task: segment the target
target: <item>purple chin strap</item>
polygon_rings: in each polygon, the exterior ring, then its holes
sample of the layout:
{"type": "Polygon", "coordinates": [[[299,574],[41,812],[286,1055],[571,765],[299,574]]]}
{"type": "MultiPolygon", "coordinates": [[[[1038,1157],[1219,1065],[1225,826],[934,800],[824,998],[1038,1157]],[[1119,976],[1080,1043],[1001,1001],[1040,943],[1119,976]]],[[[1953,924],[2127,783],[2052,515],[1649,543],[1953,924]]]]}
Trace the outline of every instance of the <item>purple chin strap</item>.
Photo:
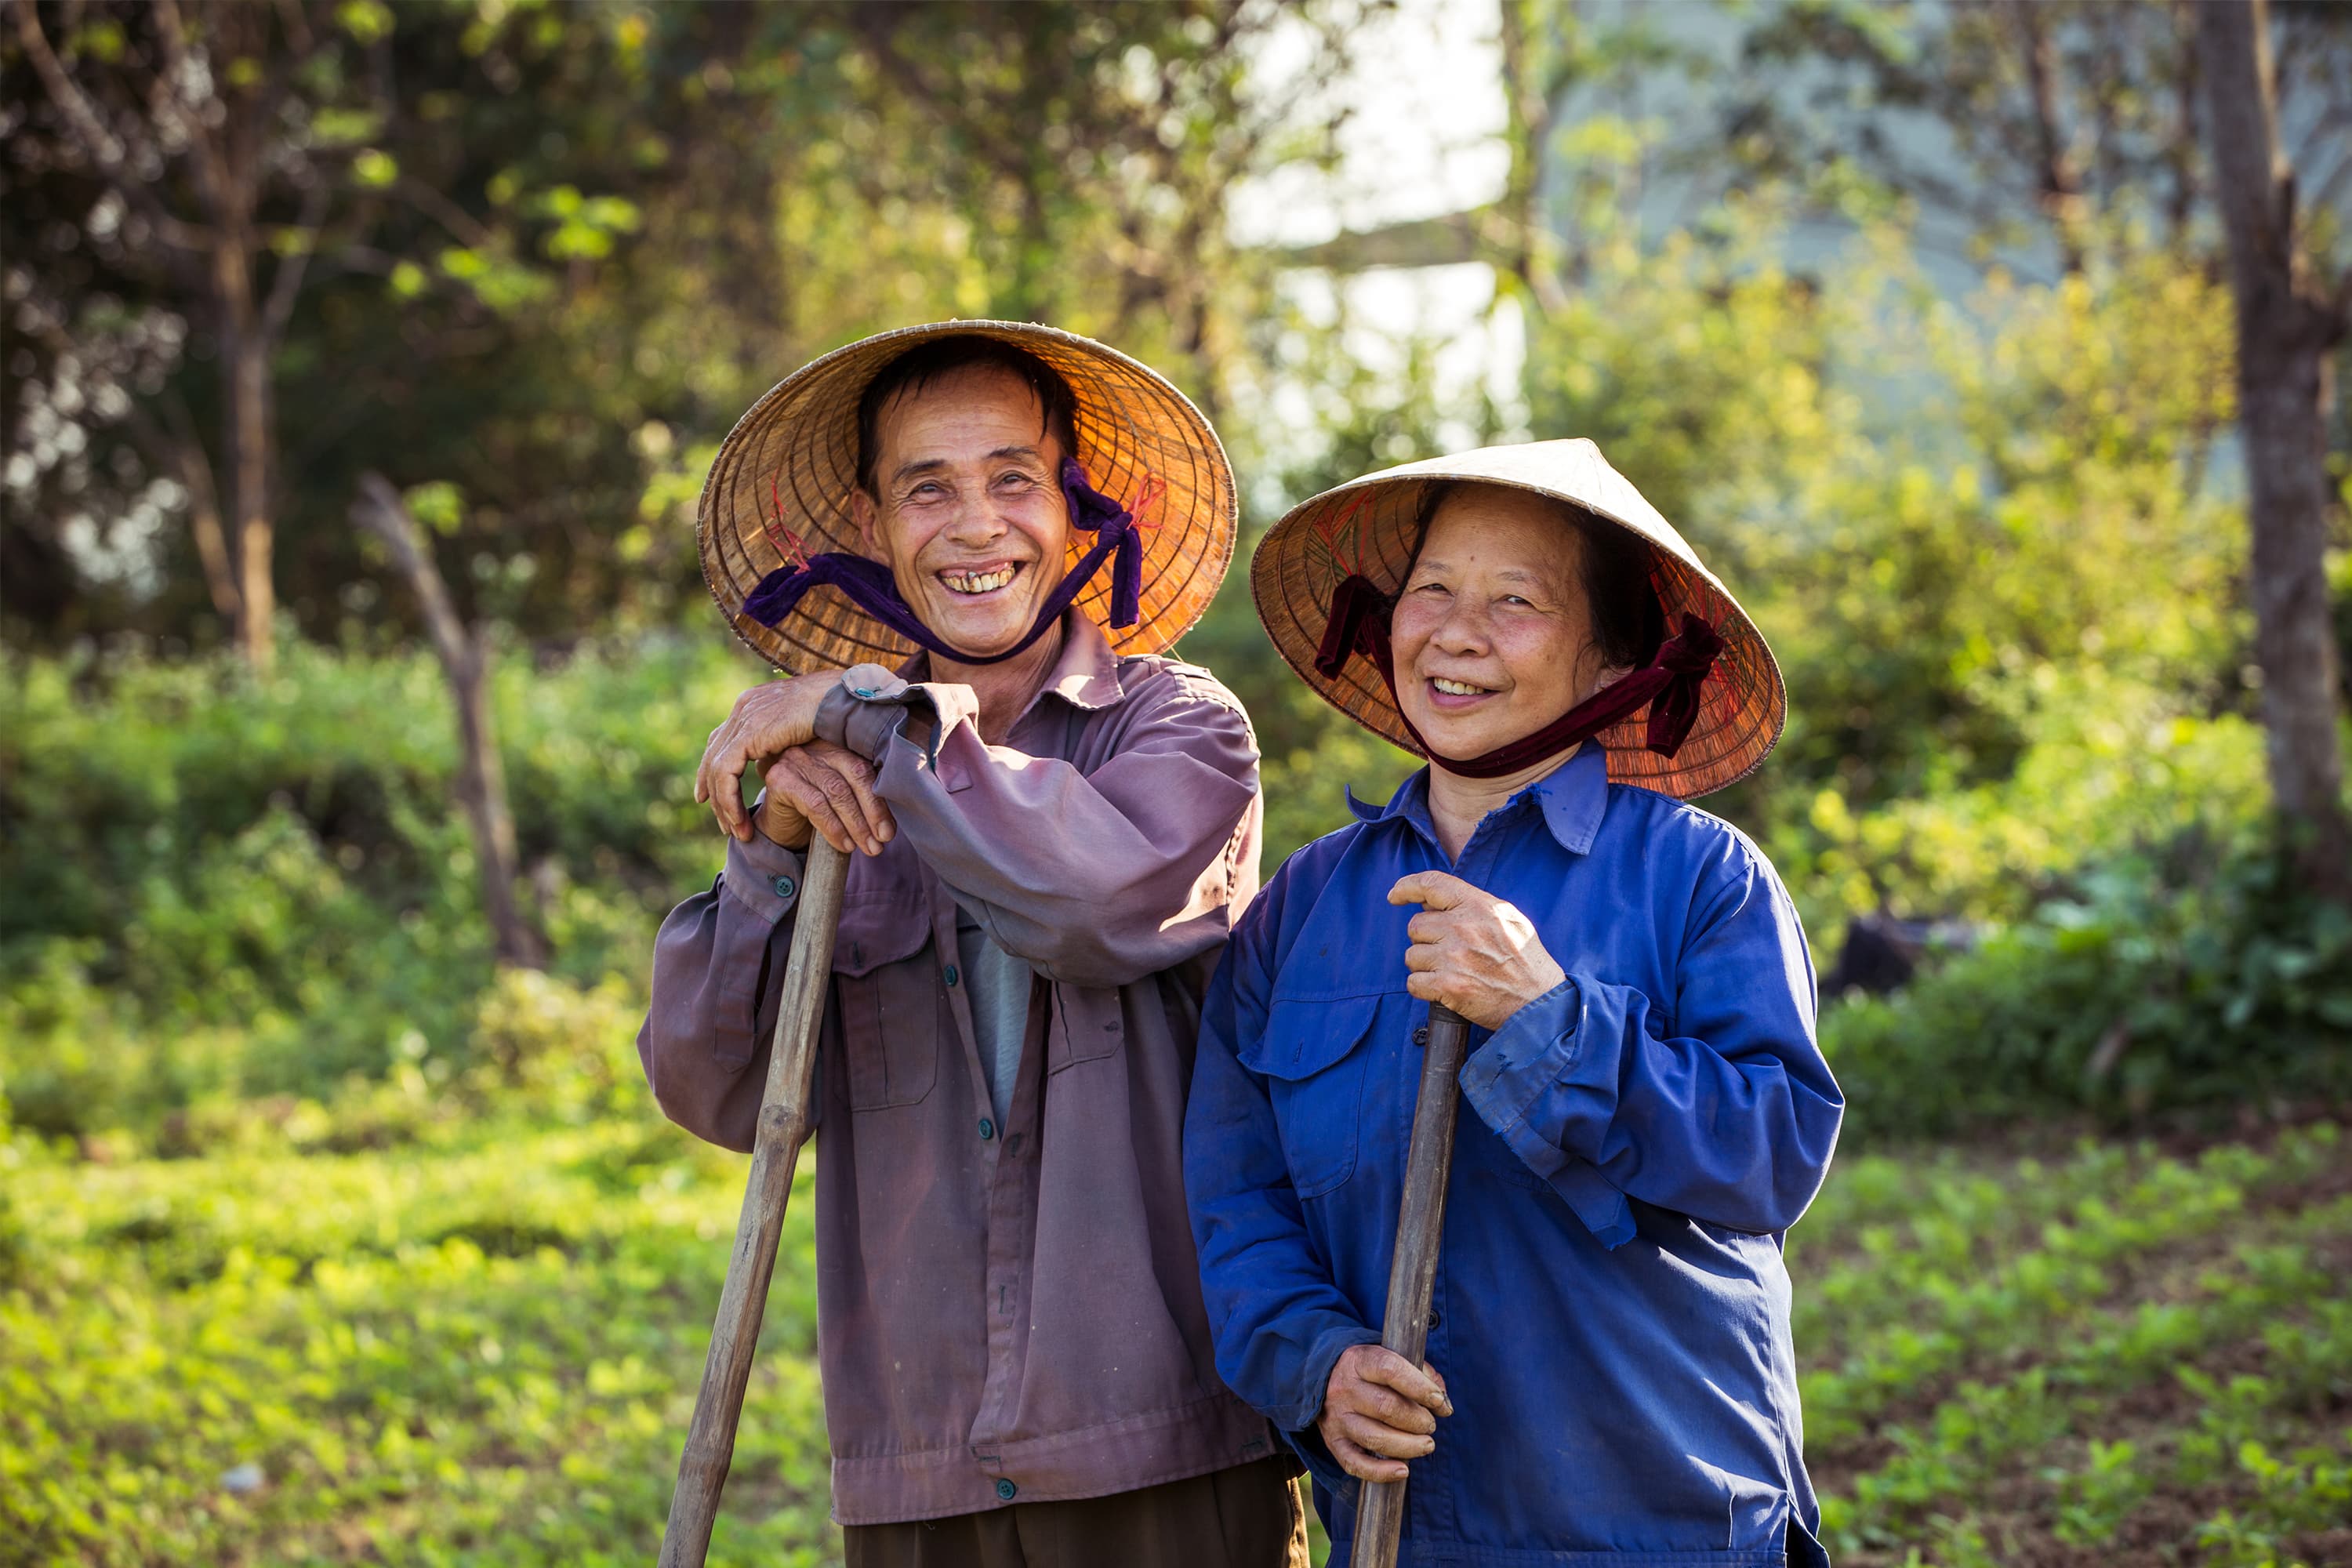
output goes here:
{"type": "Polygon", "coordinates": [[[745,599],[740,612],[772,628],[779,625],[811,587],[830,584],[872,617],[929,651],[970,665],[988,665],[1010,659],[1028,648],[1060,618],[1108,559],[1113,560],[1110,626],[1123,629],[1139,619],[1144,527],[1128,509],[1093,487],[1082,465],[1074,458],[1064,458],[1059,474],[1073,528],[1097,534],[1097,541],[1049,596],[1027,633],[1011,649],[981,657],[955,648],[929,630],[899,594],[887,565],[848,552],[824,552],[787,564],[767,574],[745,599]]]}

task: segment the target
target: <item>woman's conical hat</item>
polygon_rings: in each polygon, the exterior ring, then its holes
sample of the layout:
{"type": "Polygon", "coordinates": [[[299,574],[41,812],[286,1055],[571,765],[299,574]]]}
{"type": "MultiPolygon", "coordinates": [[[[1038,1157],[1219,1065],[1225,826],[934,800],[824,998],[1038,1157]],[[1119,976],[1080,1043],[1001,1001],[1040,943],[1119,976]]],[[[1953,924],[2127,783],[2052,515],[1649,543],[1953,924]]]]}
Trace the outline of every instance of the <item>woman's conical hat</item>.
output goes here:
{"type": "Polygon", "coordinates": [[[1287,663],[1320,696],[1375,733],[1409,752],[1423,754],[1372,659],[1356,653],[1330,678],[1315,668],[1336,587],[1346,576],[1361,574],[1391,597],[1399,591],[1417,542],[1416,527],[1430,489],[1455,481],[1508,486],[1553,498],[1629,531],[1645,545],[1652,560],[1650,578],[1670,632],[1687,612],[1712,626],[1725,646],[1701,688],[1698,718],[1672,759],[1645,749],[1645,708],[1601,733],[1612,779],[1689,799],[1723,787],[1756,770],[1775,744],[1786,722],[1786,693],[1777,664],[1764,639],[1726,586],[1702,563],[1685,540],[1585,438],[1503,446],[1410,463],[1357,479],[1304,501],[1279,520],[1254,552],[1250,584],[1259,618],[1287,663]]]}
{"type": "MultiPolygon", "coordinates": [[[[916,649],[829,584],[811,588],[774,628],[743,614],[744,600],[763,579],[799,553],[865,552],[849,501],[856,482],[858,403],[870,381],[900,354],[927,342],[962,334],[997,339],[1030,353],[1062,374],[1076,395],[1076,454],[1094,487],[1135,513],[1146,539],[1139,621],[1121,629],[1108,625],[1112,575],[1102,572],[1076,598],[1118,653],[1156,653],[1174,644],[1205,612],[1231,561],[1235,530],[1235,484],[1222,446],[1207,420],[1171,384],[1139,363],[1089,339],[1037,324],[971,320],[915,326],[867,337],[808,363],[767,393],[736,423],[711,466],[698,507],[698,537],[704,576],[714,599],[741,639],[775,666],[794,674],[872,661],[896,667],[916,649]]],[[[1089,542],[1074,529],[1068,557],[1076,562],[1089,542]]]]}

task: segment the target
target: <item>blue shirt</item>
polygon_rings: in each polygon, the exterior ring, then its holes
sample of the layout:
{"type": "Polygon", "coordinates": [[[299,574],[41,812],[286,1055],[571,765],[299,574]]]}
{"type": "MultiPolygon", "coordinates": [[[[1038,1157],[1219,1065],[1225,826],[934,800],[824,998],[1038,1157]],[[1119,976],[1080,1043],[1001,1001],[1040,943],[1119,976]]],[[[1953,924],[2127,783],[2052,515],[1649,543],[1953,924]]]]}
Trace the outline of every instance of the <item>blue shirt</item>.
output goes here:
{"type": "Polygon", "coordinates": [[[1607,782],[1604,752],[1591,745],[1481,822],[1457,864],[1448,867],[1427,808],[1425,770],[1381,808],[1292,856],[1241,921],[1207,998],[1185,1131],[1185,1174],[1220,1373],[1285,1433],[1316,1478],[1315,1500],[1344,1563],[1356,1491],[1313,1429],[1332,1365],[1347,1347],[1380,1339],[1428,1008],[1405,992],[1408,907],[1385,901],[1395,880],[1416,870],[1448,870],[1519,908],[1569,978],[1493,1031],[1473,1030],[1426,1353],[1453,1398],[1432,1455],[1412,1462],[1402,1563],[1611,1568],[1820,1563],[1817,1507],[1804,1468],[1781,1237],[1820,1187],[1839,1127],[1843,1100],[1815,1042],[1813,972],[1794,908],[1763,855],[1728,824],[1673,798],[1607,782]]]}

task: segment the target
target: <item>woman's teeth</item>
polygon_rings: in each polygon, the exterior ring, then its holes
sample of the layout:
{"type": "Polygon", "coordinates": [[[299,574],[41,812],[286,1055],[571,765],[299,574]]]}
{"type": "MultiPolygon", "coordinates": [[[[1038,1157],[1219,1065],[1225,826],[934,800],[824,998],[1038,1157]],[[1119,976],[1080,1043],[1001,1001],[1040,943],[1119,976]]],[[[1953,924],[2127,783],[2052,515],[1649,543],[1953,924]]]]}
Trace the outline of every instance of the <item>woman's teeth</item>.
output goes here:
{"type": "Polygon", "coordinates": [[[1009,584],[1016,574],[1017,567],[1007,566],[979,574],[952,572],[940,574],[940,579],[951,591],[965,595],[978,595],[992,592],[1009,584]]]}
{"type": "Polygon", "coordinates": [[[1486,689],[1460,681],[1439,678],[1433,678],[1432,684],[1438,692],[1455,695],[1471,695],[1485,694],[1486,689]]]}

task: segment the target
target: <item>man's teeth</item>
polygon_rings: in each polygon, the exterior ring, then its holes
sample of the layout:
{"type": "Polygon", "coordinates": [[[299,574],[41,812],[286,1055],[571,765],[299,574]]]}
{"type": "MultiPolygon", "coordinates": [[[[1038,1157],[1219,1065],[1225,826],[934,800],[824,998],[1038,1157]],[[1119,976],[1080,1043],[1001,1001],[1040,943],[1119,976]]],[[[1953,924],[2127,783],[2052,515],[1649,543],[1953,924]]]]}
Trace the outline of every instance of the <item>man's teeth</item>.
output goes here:
{"type": "Polygon", "coordinates": [[[1439,692],[1458,695],[1469,695],[1483,694],[1486,689],[1460,681],[1439,678],[1433,678],[1432,684],[1439,692]]]}
{"type": "Polygon", "coordinates": [[[950,590],[961,594],[974,595],[988,593],[1010,584],[1015,574],[1016,567],[1007,566],[982,574],[962,573],[941,574],[941,579],[950,590]]]}

